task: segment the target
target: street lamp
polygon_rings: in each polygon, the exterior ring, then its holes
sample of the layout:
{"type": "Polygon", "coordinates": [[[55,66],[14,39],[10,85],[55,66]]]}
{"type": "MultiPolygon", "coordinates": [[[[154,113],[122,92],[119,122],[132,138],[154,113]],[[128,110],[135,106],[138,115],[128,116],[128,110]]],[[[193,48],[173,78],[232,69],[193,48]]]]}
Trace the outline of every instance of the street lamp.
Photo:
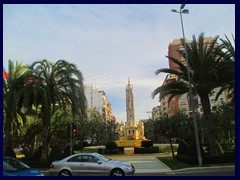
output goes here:
{"type": "Polygon", "coordinates": [[[183,36],[183,41],[186,57],[187,70],[188,76],[189,88],[190,104],[189,109],[190,107],[190,111],[192,111],[192,115],[194,127],[194,131],[196,144],[197,153],[198,163],[201,167],[202,165],[202,160],[200,148],[199,138],[197,124],[196,119],[195,108],[193,106],[193,98],[192,85],[191,81],[190,70],[188,56],[186,45],[185,39],[184,28],[183,23],[182,14],[189,14],[189,10],[188,9],[184,9],[185,5],[186,4],[182,4],[180,7],[180,12],[174,9],[170,10],[175,13],[179,13],[180,14],[181,24],[183,36]]]}

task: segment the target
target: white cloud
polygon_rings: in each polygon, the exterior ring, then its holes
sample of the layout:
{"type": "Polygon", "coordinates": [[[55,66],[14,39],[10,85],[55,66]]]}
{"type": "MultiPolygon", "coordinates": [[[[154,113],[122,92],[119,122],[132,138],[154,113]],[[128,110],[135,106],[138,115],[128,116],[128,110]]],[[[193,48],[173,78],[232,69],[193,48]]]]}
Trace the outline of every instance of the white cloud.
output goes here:
{"type": "MultiPolygon", "coordinates": [[[[148,118],[146,111],[150,111],[154,106],[158,105],[158,97],[151,99],[151,94],[153,90],[162,84],[165,74],[155,76],[154,72],[158,69],[168,67],[166,56],[168,52],[168,45],[176,38],[181,38],[182,34],[179,14],[172,13],[171,9],[178,9],[180,5],[174,4],[162,4],[149,5],[145,4],[99,5],[37,5],[9,4],[3,6],[3,63],[6,68],[8,59],[19,60],[29,64],[36,60],[45,59],[56,61],[60,59],[64,59],[76,64],[78,68],[82,71],[86,84],[92,84],[106,91],[109,100],[112,105],[112,111],[119,121],[126,121],[125,104],[125,89],[127,82],[129,76],[135,90],[135,98],[136,120],[148,118]]],[[[232,32],[235,36],[235,6],[227,4],[219,5],[208,5],[187,4],[186,7],[190,10],[190,15],[184,15],[184,23],[186,38],[191,39],[194,33],[197,37],[201,32],[205,32],[206,36],[210,36],[221,35],[222,39],[225,33],[230,37],[232,32]]]]}

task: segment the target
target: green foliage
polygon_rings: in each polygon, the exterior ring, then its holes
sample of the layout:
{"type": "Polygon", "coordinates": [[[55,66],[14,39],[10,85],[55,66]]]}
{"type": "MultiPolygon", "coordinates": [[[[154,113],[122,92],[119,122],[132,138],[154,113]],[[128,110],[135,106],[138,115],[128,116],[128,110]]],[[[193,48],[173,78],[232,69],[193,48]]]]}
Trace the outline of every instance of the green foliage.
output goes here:
{"type": "Polygon", "coordinates": [[[118,154],[119,150],[117,149],[106,149],[102,152],[104,152],[104,154],[118,154]]]}
{"type": "Polygon", "coordinates": [[[61,149],[60,145],[55,145],[52,149],[49,155],[48,160],[49,161],[51,162],[57,160],[61,160],[63,157],[62,149],[61,149]]]}
{"type": "Polygon", "coordinates": [[[141,141],[141,147],[148,148],[149,148],[153,146],[153,142],[150,140],[145,140],[141,141]]]}
{"type": "Polygon", "coordinates": [[[134,149],[134,153],[136,154],[140,154],[155,153],[159,153],[159,147],[152,147],[152,146],[148,148],[139,148],[135,147],[134,149]]]}
{"type": "Polygon", "coordinates": [[[158,159],[169,167],[170,169],[175,170],[186,168],[191,167],[190,165],[183,162],[179,161],[175,158],[163,157],[158,157],[158,159]]]}
{"type": "Polygon", "coordinates": [[[42,146],[40,146],[33,154],[33,159],[36,160],[40,160],[42,156],[42,146]]]}
{"type": "Polygon", "coordinates": [[[220,140],[220,144],[224,152],[225,151],[234,151],[235,149],[235,142],[234,138],[230,138],[232,139],[222,139],[220,140]]]}
{"type": "Polygon", "coordinates": [[[187,155],[188,153],[188,144],[184,141],[180,141],[177,152],[177,155],[187,155]]]}
{"type": "MultiPolygon", "coordinates": [[[[191,140],[186,141],[188,142],[181,140],[183,141],[180,141],[178,148],[177,155],[192,156],[197,157],[197,155],[196,144],[194,140],[193,139],[191,140]]],[[[200,145],[200,149],[202,156],[204,155],[204,151],[202,145],[200,145]]]]}
{"type": "Polygon", "coordinates": [[[199,163],[198,162],[197,156],[182,155],[177,155],[176,157],[178,161],[186,163],[191,165],[195,165],[199,163]]]}
{"type": "Polygon", "coordinates": [[[113,141],[112,141],[110,142],[109,142],[105,144],[107,150],[108,149],[109,150],[118,149],[117,143],[113,141]]]}
{"type": "Polygon", "coordinates": [[[4,156],[7,156],[16,158],[16,155],[11,145],[6,145],[5,151],[4,152],[4,156]]]}
{"type": "MultiPolygon", "coordinates": [[[[63,158],[64,158],[70,155],[70,145],[69,145],[65,147],[63,154],[63,158]]],[[[72,155],[73,153],[75,151],[72,151],[72,155]]]]}
{"type": "Polygon", "coordinates": [[[27,147],[24,147],[22,152],[25,156],[26,160],[27,159],[31,157],[31,152],[30,148],[26,146],[27,147]]]}
{"type": "Polygon", "coordinates": [[[73,147],[73,151],[76,151],[81,149],[81,145],[79,144],[74,144],[73,147]]]}

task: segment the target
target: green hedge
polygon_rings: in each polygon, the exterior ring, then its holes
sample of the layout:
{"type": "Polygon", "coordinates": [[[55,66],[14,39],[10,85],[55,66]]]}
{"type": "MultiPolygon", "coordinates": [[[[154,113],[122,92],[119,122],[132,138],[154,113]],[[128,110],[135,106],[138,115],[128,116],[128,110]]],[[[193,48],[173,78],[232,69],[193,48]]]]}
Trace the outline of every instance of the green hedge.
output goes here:
{"type": "MultiPolygon", "coordinates": [[[[221,155],[216,156],[212,156],[208,155],[202,157],[202,163],[206,165],[207,164],[216,164],[231,163],[235,163],[235,154],[233,153],[230,153],[221,155]]],[[[185,163],[192,165],[196,165],[198,164],[198,160],[196,156],[177,155],[176,157],[177,159],[178,160],[185,163]]]]}
{"type": "Polygon", "coordinates": [[[103,154],[118,154],[119,150],[117,149],[104,149],[103,152],[103,154]]]}
{"type": "Polygon", "coordinates": [[[145,148],[139,148],[135,147],[134,149],[134,153],[136,154],[140,154],[153,153],[159,153],[159,147],[155,147],[145,148]]]}
{"type": "Polygon", "coordinates": [[[36,161],[34,160],[25,159],[21,159],[21,161],[25,163],[31,167],[34,168],[50,168],[50,166],[51,162],[36,161]]]}

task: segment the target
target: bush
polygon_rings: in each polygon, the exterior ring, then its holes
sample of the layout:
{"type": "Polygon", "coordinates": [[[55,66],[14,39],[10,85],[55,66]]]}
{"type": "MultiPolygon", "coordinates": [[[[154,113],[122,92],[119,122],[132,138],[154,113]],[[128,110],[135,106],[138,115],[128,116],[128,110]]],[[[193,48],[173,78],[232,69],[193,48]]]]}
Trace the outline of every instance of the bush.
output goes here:
{"type": "Polygon", "coordinates": [[[235,149],[235,141],[232,137],[231,139],[222,139],[220,140],[220,144],[224,152],[227,151],[234,151],[235,149]]]}
{"type": "Polygon", "coordinates": [[[49,168],[50,166],[50,162],[42,161],[39,160],[39,161],[32,160],[26,159],[25,160],[24,158],[20,160],[25,163],[31,167],[34,168],[49,168]]]}
{"type": "Polygon", "coordinates": [[[42,156],[42,146],[40,146],[33,154],[33,159],[36,160],[40,160],[42,156]]]}
{"type": "Polygon", "coordinates": [[[116,149],[118,149],[117,143],[113,141],[111,142],[109,142],[105,144],[106,148],[107,149],[111,150],[116,149]]]}
{"type": "Polygon", "coordinates": [[[153,146],[153,142],[149,140],[145,140],[141,141],[141,147],[148,148],[152,147],[153,146]]]}
{"type": "MultiPolygon", "coordinates": [[[[184,141],[181,141],[179,144],[177,152],[177,155],[195,156],[197,156],[196,144],[194,140],[189,140],[188,143],[184,141]]],[[[204,150],[201,144],[200,147],[201,155],[204,155],[204,150]]]]}
{"type": "MultiPolygon", "coordinates": [[[[209,164],[213,164],[230,163],[234,163],[235,161],[235,154],[233,153],[231,154],[226,154],[215,156],[209,156],[211,155],[203,156],[202,158],[202,162],[204,165],[209,164]]],[[[177,160],[178,160],[185,163],[192,165],[197,165],[198,163],[198,161],[197,156],[190,156],[182,155],[178,155],[176,156],[177,160]]]]}
{"type": "Polygon", "coordinates": [[[214,164],[229,163],[235,163],[235,154],[233,153],[229,154],[225,154],[216,156],[207,156],[203,157],[203,164],[214,164]]]}
{"type": "Polygon", "coordinates": [[[104,152],[104,154],[118,154],[119,150],[118,152],[118,149],[105,149],[104,152]]]}
{"type": "Polygon", "coordinates": [[[118,154],[124,154],[124,147],[118,147],[118,154]]]}
{"type": "Polygon", "coordinates": [[[22,153],[24,154],[26,159],[31,158],[31,149],[30,151],[29,147],[25,146],[23,149],[22,153]]]}
{"type": "Polygon", "coordinates": [[[80,150],[82,149],[80,144],[74,144],[73,147],[73,151],[80,150]]]}
{"type": "Polygon", "coordinates": [[[145,148],[139,148],[135,147],[134,149],[134,153],[136,154],[140,154],[153,153],[159,153],[159,147],[155,147],[145,148]]]}
{"type": "Polygon", "coordinates": [[[180,141],[179,144],[177,152],[177,155],[188,155],[188,144],[184,141],[180,141]]]}
{"type": "Polygon", "coordinates": [[[60,145],[55,145],[52,149],[49,155],[48,161],[49,160],[51,162],[55,161],[56,160],[61,160],[63,157],[63,155],[60,145]]]}
{"type": "MultiPolygon", "coordinates": [[[[64,158],[70,155],[70,145],[69,145],[65,147],[63,154],[63,158],[64,158]]],[[[74,153],[73,149],[71,154],[75,154],[74,153]]]]}
{"type": "Polygon", "coordinates": [[[198,160],[196,156],[181,155],[177,155],[176,158],[177,160],[183,162],[187,164],[194,165],[198,164],[198,160]]]}
{"type": "Polygon", "coordinates": [[[4,152],[4,156],[8,156],[11,157],[16,158],[16,155],[11,145],[7,145],[5,151],[4,152]]]}

